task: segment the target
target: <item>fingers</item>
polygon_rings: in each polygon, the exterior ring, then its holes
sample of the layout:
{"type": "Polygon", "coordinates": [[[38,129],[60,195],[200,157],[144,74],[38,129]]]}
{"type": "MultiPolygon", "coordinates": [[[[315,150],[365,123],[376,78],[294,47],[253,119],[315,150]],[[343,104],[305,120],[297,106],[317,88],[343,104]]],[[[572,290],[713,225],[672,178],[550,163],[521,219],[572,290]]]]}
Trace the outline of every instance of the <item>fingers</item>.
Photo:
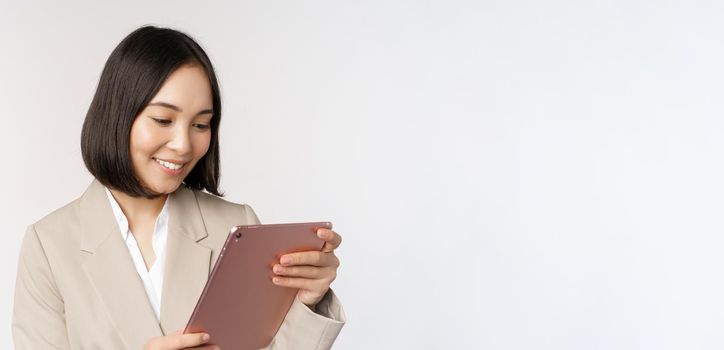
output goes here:
{"type": "Polygon", "coordinates": [[[322,280],[314,279],[297,278],[275,277],[274,279],[274,283],[282,287],[293,288],[298,289],[297,297],[301,302],[314,310],[316,306],[322,299],[329,289],[329,283],[322,280]]]}
{"type": "Polygon", "coordinates": [[[306,305],[312,307],[317,304],[329,289],[330,284],[335,280],[340,262],[334,251],[341,243],[342,237],[330,229],[317,229],[317,236],[325,241],[322,251],[306,251],[286,254],[280,257],[280,263],[273,266],[272,282],[279,286],[299,289],[298,296],[299,300],[306,305]]]}
{"type": "Polygon", "coordinates": [[[293,277],[284,277],[276,276],[272,278],[275,284],[283,287],[296,288],[303,290],[312,291],[320,291],[325,290],[329,288],[329,282],[317,279],[312,279],[293,277]]]}
{"type": "Polygon", "coordinates": [[[272,278],[272,282],[276,285],[284,287],[297,288],[320,297],[326,292],[332,282],[336,279],[337,273],[338,259],[337,266],[330,266],[322,267],[305,265],[301,266],[283,266],[278,264],[274,265],[273,270],[275,274],[272,278]]]}
{"type": "Polygon", "coordinates": [[[318,229],[317,234],[319,238],[323,239],[325,243],[321,251],[310,251],[286,254],[280,258],[280,263],[285,266],[298,265],[329,266],[339,266],[339,260],[334,256],[333,252],[341,243],[342,239],[340,235],[333,231],[328,229],[318,229]]]}
{"type": "Polygon", "coordinates": [[[284,266],[277,264],[273,266],[273,271],[276,275],[290,277],[297,277],[319,279],[326,278],[330,278],[330,276],[332,281],[336,276],[336,269],[330,267],[302,266],[284,266]]]}
{"type": "Polygon", "coordinates": [[[317,234],[319,238],[324,240],[325,242],[321,252],[331,252],[335,250],[340,245],[342,241],[342,237],[338,234],[332,230],[328,229],[321,228],[317,230],[317,234]]]}
{"type": "Polygon", "coordinates": [[[327,253],[316,251],[304,251],[306,252],[301,252],[286,254],[279,259],[282,266],[307,265],[318,266],[322,267],[326,266],[339,267],[339,259],[332,253],[327,253]]]}

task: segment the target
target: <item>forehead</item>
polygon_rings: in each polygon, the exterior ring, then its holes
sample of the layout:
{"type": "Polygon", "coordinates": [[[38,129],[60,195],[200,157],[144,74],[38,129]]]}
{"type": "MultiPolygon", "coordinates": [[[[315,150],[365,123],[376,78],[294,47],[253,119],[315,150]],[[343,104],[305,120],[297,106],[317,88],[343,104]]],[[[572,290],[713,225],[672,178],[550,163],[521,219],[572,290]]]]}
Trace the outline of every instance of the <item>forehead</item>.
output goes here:
{"type": "MultiPolygon", "coordinates": [[[[212,108],[212,95],[211,88],[208,77],[203,67],[196,65],[184,65],[172,72],[163,83],[157,94],[151,99],[151,103],[160,101],[178,106],[183,110],[192,109],[192,110],[208,108],[212,108]]],[[[148,106],[151,108],[164,108],[162,107],[148,106]]]]}

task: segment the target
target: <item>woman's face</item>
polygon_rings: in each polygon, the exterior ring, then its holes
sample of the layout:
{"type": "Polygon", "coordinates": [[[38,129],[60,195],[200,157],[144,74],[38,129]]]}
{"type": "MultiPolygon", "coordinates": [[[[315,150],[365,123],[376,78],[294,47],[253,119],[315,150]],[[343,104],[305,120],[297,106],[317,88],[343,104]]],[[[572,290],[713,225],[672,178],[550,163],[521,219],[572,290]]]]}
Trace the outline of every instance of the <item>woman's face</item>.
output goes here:
{"type": "Polygon", "coordinates": [[[155,193],[164,194],[174,192],[197,163],[206,153],[209,147],[211,137],[210,122],[212,115],[212,94],[207,75],[201,66],[193,65],[184,65],[172,72],[148,105],[141,111],[134,121],[130,133],[130,156],[136,176],[143,186],[155,193]]]}

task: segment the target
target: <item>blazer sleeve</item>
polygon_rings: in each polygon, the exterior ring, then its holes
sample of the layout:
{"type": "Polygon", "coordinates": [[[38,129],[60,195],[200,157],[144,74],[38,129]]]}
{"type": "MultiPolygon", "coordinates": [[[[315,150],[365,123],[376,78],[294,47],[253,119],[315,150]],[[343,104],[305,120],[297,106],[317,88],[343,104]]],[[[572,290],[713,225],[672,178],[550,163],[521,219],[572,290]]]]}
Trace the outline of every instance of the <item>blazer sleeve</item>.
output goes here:
{"type": "Polygon", "coordinates": [[[283,322],[272,341],[264,350],[303,349],[330,349],[346,321],[346,317],[341,305],[331,288],[316,307],[316,313],[296,298],[293,303],[283,322]]]}
{"type": "MultiPolygon", "coordinates": [[[[283,322],[272,341],[264,350],[309,349],[330,349],[346,321],[346,316],[340,302],[331,288],[316,306],[315,312],[295,297],[294,301],[283,322]]],[[[248,221],[260,224],[259,220],[250,205],[244,205],[248,221]]]]}
{"type": "Polygon", "coordinates": [[[12,323],[12,333],[16,350],[33,349],[69,349],[70,347],[67,335],[64,313],[64,303],[56,285],[47,257],[33,224],[27,230],[20,251],[16,282],[12,323]]]}

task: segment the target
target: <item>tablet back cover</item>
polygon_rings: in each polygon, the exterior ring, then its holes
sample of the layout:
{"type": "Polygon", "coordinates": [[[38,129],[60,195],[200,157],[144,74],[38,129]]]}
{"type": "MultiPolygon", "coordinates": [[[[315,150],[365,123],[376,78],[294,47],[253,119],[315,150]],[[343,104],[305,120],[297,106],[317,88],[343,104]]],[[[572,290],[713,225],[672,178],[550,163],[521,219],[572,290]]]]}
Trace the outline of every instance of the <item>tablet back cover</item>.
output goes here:
{"type": "Polygon", "coordinates": [[[231,230],[187,326],[183,333],[208,332],[211,336],[210,344],[218,345],[223,349],[259,349],[268,346],[279,328],[296,296],[298,289],[276,286],[271,281],[273,265],[278,263],[281,256],[288,253],[322,249],[324,242],[315,235],[318,228],[331,228],[331,222],[314,222],[312,223],[236,226],[231,230]]]}

